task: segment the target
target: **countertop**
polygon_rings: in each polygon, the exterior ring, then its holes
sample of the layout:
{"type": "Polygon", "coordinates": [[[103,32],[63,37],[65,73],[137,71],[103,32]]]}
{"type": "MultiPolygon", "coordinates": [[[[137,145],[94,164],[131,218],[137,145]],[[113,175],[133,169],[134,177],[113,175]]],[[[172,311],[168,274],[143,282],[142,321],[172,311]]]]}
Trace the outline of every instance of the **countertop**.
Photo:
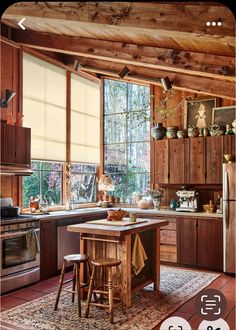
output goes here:
{"type": "Polygon", "coordinates": [[[154,229],[159,228],[163,226],[168,225],[169,222],[166,220],[159,220],[153,221],[148,219],[144,219],[147,221],[140,223],[136,223],[131,225],[123,226],[104,225],[98,224],[89,223],[85,223],[70,225],[67,228],[68,231],[73,232],[89,234],[93,234],[109,236],[114,236],[119,237],[130,234],[134,234],[136,233],[154,229]]]}
{"type": "MultiPolygon", "coordinates": [[[[223,218],[222,214],[215,213],[195,212],[178,212],[167,209],[159,209],[161,210],[149,209],[145,210],[137,208],[128,208],[122,207],[122,209],[127,211],[128,212],[135,212],[135,213],[147,215],[152,216],[172,216],[177,217],[181,216],[188,217],[194,217],[219,218],[223,218]]],[[[96,214],[103,213],[111,209],[111,208],[91,207],[93,208],[84,208],[67,211],[55,211],[51,212],[48,214],[41,214],[37,215],[36,213],[32,214],[33,215],[38,219],[53,219],[62,218],[66,219],[73,218],[80,216],[96,213],[96,214]]],[[[112,207],[113,210],[114,209],[119,209],[119,207],[112,207]]]]}

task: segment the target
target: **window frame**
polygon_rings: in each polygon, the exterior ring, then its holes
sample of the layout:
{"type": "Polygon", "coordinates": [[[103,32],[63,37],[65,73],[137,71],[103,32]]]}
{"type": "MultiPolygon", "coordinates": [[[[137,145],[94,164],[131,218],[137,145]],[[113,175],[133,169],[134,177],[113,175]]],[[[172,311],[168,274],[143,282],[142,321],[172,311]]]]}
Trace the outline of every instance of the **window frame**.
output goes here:
{"type": "MultiPolygon", "coordinates": [[[[101,168],[103,169],[103,173],[106,173],[105,168],[105,150],[106,146],[117,145],[125,145],[125,151],[127,156],[128,154],[129,147],[131,144],[144,143],[148,143],[150,148],[150,153],[149,158],[150,164],[149,171],[138,171],[133,172],[135,175],[142,174],[148,175],[149,179],[148,180],[150,186],[152,175],[152,162],[151,155],[152,143],[150,135],[148,140],[127,141],[128,131],[128,118],[127,113],[129,113],[127,110],[129,106],[128,84],[132,84],[140,86],[148,87],[150,91],[150,101],[149,105],[150,119],[153,114],[153,107],[151,99],[152,91],[152,86],[149,84],[139,84],[122,80],[113,79],[109,77],[110,78],[102,78],[102,89],[101,91],[102,95],[102,99],[101,120],[103,124],[103,129],[101,133],[101,151],[102,155],[101,160],[101,168]],[[106,113],[105,110],[105,84],[106,80],[109,80],[122,82],[127,85],[126,102],[126,110],[122,112],[106,113]],[[126,114],[126,134],[125,132],[126,140],[123,142],[105,143],[105,116],[119,115],[122,114],[126,114]]],[[[125,172],[126,178],[126,192],[128,192],[128,186],[129,182],[128,177],[129,177],[128,170],[128,166],[129,168],[128,161],[129,163],[128,157],[126,157],[126,174],[125,172]]],[[[113,175],[115,174],[120,175],[124,174],[121,172],[112,172],[108,175],[113,175]]],[[[133,113],[138,112],[138,109],[133,111],[129,111],[133,113]]],[[[151,120],[149,123],[150,130],[151,128],[151,120]]],[[[129,195],[126,195],[126,199],[128,199],[129,195]]]]}

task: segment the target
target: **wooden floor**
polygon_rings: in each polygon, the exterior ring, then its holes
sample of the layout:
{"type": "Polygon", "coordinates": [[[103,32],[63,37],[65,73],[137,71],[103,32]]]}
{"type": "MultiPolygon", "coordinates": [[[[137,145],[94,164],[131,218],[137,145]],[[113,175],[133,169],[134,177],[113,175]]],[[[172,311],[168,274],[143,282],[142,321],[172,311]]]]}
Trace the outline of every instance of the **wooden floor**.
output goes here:
{"type": "MultiPolygon", "coordinates": [[[[1,312],[6,310],[20,305],[21,304],[43,296],[49,293],[56,291],[58,286],[59,276],[43,281],[38,283],[5,295],[1,297],[1,312]]],[[[235,303],[235,285],[236,281],[234,277],[228,276],[224,274],[215,280],[208,288],[214,288],[219,290],[223,293],[227,300],[227,309],[223,317],[227,321],[229,325],[231,330],[236,330],[235,321],[236,314],[235,303]]],[[[193,330],[197,330],[199,325],[202,320],[197,314],[195,308],[195,304],[194,304],[196,296],[190,300],[183,305],[170,316],[178,316],[182,317],[187,320],[190,324],[193,330]]],[[[3,323],[1,325],[1,329],[23,329],[3,323]]],[[[65,275],[70,277],[70,274],[65,275]]],[[[159,325],[156,329],[159,329],[159,325]]]]}

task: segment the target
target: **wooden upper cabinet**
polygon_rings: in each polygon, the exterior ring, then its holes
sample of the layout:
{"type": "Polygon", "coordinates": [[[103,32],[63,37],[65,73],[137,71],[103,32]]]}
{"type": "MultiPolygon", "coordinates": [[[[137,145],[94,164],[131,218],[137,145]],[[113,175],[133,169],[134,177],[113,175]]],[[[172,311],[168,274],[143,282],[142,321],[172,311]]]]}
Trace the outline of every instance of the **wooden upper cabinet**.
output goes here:
{"type": "Polygon", "coordinates": [[[201,137],[197,137],[195,138],[189,138],[189,159],[186,161],[189,161],[189,183],[194,184],[204,184],[205,182],[205,138],[201,137]]]}
{"type": "Polygon", "coordinates": [[[31,144],[31,129],[29,128],[20,127],[12,125],[8,125],[4,123],[1,123],[1,164],[25,164],[30,165],[30,158],[31,152],[30,154],[31,144]]]}
{"type": "Polygon", "coordinates": [[[206,183],[211,184],[221,184],[222,182],[222,168],[223,156],[222,152],[223,136],[217,136],[215,137],[207,137],[206,140],[206,183]]]}
{"type": "Polygon", "coordinates": [[[179,184],[188,183],[189,179],[188,172],[188,161],[186,161],[188,156],[189,148],[189,139],[171,139],[169,142],[169,183],[174,184],[179,184]]]}
{"type": "Polygon", "coordinates": [[[31,130],[30,128],[20,127],[16,127],[16,163],[23,164],[30,164],[31,158],[31,151],[30,153],[31,147],[31,130]]]}
{"type": "MultiPolygon", "coordinates": [[[[224,135],[223,138],[223,155],[226,154],[231,154],[233,157],[232,161],[236,161],[236,145],[235,143],[236,139],[236,135],[224,135]]],[[[227,162],[224,159],[222,160],[225,162],[227,162]]]]}
{"type": "Polygon", "coordinates": [[[164,140],[159,140],[155,141],[155,183],[159,184],[160,183],[164,184],[169,183],[168,175],[169,171],[169,146],[168,142],[170,142],[166,139],[164,140]]]}
{"type": "Polygon", "coordinates": [[[1,163],[12,164],[14,164],[16,159],[16,133],[15,126],[2,123],[1,124],[1,163]]]}

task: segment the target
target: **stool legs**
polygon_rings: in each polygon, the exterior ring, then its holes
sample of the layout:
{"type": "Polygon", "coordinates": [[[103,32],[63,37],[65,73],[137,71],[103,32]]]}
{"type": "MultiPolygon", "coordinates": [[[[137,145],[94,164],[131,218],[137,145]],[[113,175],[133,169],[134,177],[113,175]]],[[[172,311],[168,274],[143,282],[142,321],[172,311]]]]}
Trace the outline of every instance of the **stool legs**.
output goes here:
{"type": "Polygon", "coordinates": [[[112,270],[109,266],[108,271],[108,291],[109,307],[109,312],[110,316],[109,317],[110,323],[113,323],[113,292],[112,275],[112,270]]]}
{"type": "Polygon", "coordinates": [[[80,289],[80,264],[76,264],[75,266],[76,268],[76,284],[77,292],[78,308],[78,312],[80,318],[81,316],[81,304],[80,289]]]}
{"type": "Polygon", "coordinates": [[[76,268],[74,263],[73,268],[73,279],[72,292],[73,290],[72,295],[72,303],[74,303],[75,294],[76,282],[76,268]]]}
{"type": "Polygon", "coordinates": [[[91,301],[92,293],[94,284],[95,272],[95,266],[93,266],[92,270],[92,274],[90,278],[89,289],[88,291],[87,302],[85,314],[85,318],[87,318],[89,314],[90,303],[91,301]]]}
{"type": "Polygon", "coordinates": [[[62,288],[64,277],[65,271],[66,261],[64,260],[63,262],[61,274],[60,279],[59,287],[58,291],[55,305],[54,310],[56,311],[57,309],[60,296],[62,288]]]}

